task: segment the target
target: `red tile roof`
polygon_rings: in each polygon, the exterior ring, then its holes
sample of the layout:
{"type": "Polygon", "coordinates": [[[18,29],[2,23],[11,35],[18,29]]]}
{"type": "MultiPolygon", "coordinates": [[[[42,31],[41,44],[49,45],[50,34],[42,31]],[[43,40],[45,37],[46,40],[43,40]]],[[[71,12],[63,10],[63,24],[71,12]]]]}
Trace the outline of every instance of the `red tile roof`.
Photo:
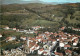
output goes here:
{"type": "Polygon", "coordinates": [[[35,47],[38,47],[40,45],[36,44],[35,43],[35,47]]]}
{"type": "Polygon", "coordinates": [[[63,46],[66,47],[71,47],[71,46],[67,44],[68,45],[63,46]]]}
{"type": "Polygon", "coordinates": [[[29,42],[30,45],[34,46],[35,44],[35,42],[29,42]]]}
{"type": "Polygon", "coordinates": [[[55,52],[55,55],[63,56],[63,54],[61,53],[55,52]]]}
{"type": "Polygon", "coordinates": [[[66,53],[70,53],[71,55],[72,51],[67,49],[65,52],[66,53]]]}
{"type": "Polygon", "coordinates": [[[48,53],[46,52],[42,52],[46,54],[48,53]]]}
{"type": "Polygon", "coordinates": [[[35,39],[41,39],[43,37],[38,37],[35,39]]]}
{"type": "Polygon", "coordinates": [[[34,50],[35,50],[35,48],[31,49],[34,50]]]}
{"type": "Polygon", "coordinates": [[[43,49],[43,48],[39,50],[41,51],[45,50],[43,49]]]}
{"type": "Polygon", "coordinates": [[[6,39],[8,40],[12,38],[13,37],[7,37],[6,39]]]}

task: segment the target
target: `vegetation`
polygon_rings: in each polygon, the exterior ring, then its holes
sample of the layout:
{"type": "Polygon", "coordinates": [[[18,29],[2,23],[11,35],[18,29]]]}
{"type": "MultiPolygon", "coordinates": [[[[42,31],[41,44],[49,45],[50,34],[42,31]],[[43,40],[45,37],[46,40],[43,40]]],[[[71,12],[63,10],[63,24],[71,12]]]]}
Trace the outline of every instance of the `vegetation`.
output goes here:
{"type": "Polygon", "coordinates": [[[8,50],[15,49],[23,44],[24,43],[19,43],[15,44],[9,43],[10,44],[2,47],[0,48],[3,50],[8,50]]]}
{"type": "Polygon", "coordinates": [[[63,31],[68,33],[80,35],[80,31],[76,31],[69,28],[65,29],[63,31]]]}
{"type": "Polygon", "coordinates": [[[42,4],[33,3],[29,4],[18,4],[4,5],[0,5],[1,7],[0,11],[1,10],[0,14],[1,12],[0,16],[1,20],[0,18],[0,24],[3,25],[7,25],[11,27],[23,28],[27,29],[25,28],[38,25],[44,26],[48,26],[47,27],[51,26],[52,27],[53,25],[53,28],[56,24],[57,28],[56,26],[55,29],[60,27],[63,26],[70,26],[79,27],[80,29],[80,21],[79,23],[80,19],[80,3],[65,4],[55,5],[50,5],[46,4],[48,5],[42,4]]]}

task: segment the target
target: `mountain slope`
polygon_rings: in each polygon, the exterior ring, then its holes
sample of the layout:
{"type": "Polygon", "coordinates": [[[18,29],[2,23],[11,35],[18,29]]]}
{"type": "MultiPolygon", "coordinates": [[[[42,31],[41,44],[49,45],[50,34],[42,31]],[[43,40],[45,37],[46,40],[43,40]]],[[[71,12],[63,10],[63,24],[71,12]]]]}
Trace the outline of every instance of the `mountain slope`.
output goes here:
{"type": "Polygon", "coordinates": [[[61,26],[69,26],[80,27],[80,21],[79,23],[80,19],[79,21],[80,17],[80,14],[79,16],[80,12],[80,3],[65,4],[55,5],[42,4],[38,3],[32,3],[30,4],[18,4],[4,5],[0,5],[1,7],[0,11],[1,9],[0,16],[1,14],[0,18],[1,17],[0,21],[2,25],[7,25],[11,27],[15,27],[20,28],[21,27],[22,28],[26,28],[27,26],[31,26],[29,27],[37,25],[45,26],[50,27],[48,26],[54,27],[52,26],[56,24],[57,26],[57,28],[61,26]]]}

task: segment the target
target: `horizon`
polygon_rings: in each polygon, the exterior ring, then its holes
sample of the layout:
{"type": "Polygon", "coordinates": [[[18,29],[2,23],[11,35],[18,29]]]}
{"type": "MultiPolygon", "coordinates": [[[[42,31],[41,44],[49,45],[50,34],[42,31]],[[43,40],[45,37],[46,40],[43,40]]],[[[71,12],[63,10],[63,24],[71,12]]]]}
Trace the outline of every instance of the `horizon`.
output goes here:
{"type": "Polygon", "coordinates": [[[47,4],[48,3],[50,4],[53,3],[51,4],[56,3],[80,3],[80,0],[1,0],[3,1],[0,0],[1,3],[0,4],[15,4],[15,3],[19,4],[32,3],[46,3],[47,4]]]}
{"type": "Polygon", "coordinates": [[[80,0],[22,0],[25,1],[36,1],[41,2],[39,1],[44,2],[66,2],[67,4],[67,2],[71,3],[75,3],[80,2],[80,0]]]}

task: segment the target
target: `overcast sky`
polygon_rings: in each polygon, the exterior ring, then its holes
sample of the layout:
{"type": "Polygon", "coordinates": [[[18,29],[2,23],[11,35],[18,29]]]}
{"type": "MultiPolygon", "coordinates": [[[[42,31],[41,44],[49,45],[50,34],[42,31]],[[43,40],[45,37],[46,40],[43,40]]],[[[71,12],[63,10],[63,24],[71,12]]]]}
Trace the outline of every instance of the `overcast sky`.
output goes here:
{"type": "Polygon", "coordinates": [[[80,2],[80,0],[23,0],[26,1],[38,1],[49,2],[80,2]]]}
{"type": "Polygon", "coordinates": [[[80,0],[42,0],[40,1],[49,2],[80,2],[80,0]]]}
{"type": "Polygon", "coordinates": [[[80,0],[0,0],[0,4],[2,1],[3,4],[10,3],[10,4],[13,3],[21,3],[30,1],[33,2],[41,2],[39,1],[44,2],[48,2],[46,3],[51,2],[60,2],[73,3],[80,2],[80,0]]]}

